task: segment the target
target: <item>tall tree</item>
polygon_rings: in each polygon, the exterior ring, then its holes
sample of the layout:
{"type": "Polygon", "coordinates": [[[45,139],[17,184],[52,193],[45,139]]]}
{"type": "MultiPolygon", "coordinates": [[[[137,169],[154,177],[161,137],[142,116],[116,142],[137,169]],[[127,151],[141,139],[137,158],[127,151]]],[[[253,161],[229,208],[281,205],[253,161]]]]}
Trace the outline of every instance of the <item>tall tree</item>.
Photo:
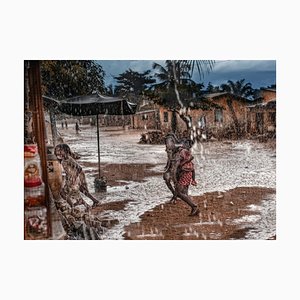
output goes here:
{"type": "Polygon", "coordinates": [[[115,77],[113,77],[117,80],[117,84],[115,87],[115,92],[117,95],[129,97],[131,101],[138,102],[139,95],[142,95],[144,91],[148,88],[149,85],[154,83],[155,79],[150,75],[151,71],[149,70],[146,71],[141,73],[134,71],[133,70],[129,68],[129,69],[115,77]]]}
{"type": "Polygon", "coordinates": [[[157,63],[153,63],[152,69],[157,72],[155,72],[154,77],[155,77],[160,81],[156,84],[152,86],[156,88],[170,89],[174,89],[175,82],[178,81],[178,84],[186,84],[189,82],[193,82],[191,78],[190,70],[187,66],[183,67],[183,65],[179,61],[175,63],[175,70],[174,72],[174,67],[172,61],[170,60],[166,60],[165,62],[165,66],[163,66],[157,63]]]}
{"type": "Polygon", "coordinates": [[[221,91],[219,86],[215,86],[211,84],[213,83],[209,82],[206,89],[206,92],[211,93],[216,93],[221,91]]]}
{"type": "Polygon", "coordinates": [[[105,94],[108,96],[114,96],[114,89],[112,84],[110,84],[106,87],[105,88],[105,94]]]}
{"type": "Polygon", "coordinates": [[[237,96],[244,97],[246,98],[253,95],[254,89],[253,91],[252,84],[250,83],[245,83],[245,79],[240,79],[242,80],[238,80],[235,82],[228,80],[226,84],[222,84],[221,87],[222,90],[228,92],[237,96]]]}
{"type": "MultiPolygon", "coordinates": [[[[194,69],[197,69],[201,78],[204,78],[205,71],[208,72],[213,68],[214,61],[183,60],[182,60],[167,60],[164,68],[158,64],[154,64],[152,68],[159,70],[160,72],[154,75],[161,81],[157,85],[158,88],[163,87],[167,88],[168,94],[170,95],[169,100],[172,100],[173,110],[172,108],[173,113],[178,112],[180,117],[185,123],[189,132],[192,129],[191,118],[188,114],[189,110],[185,108],[184,99],[191,97],[191,93],[195,96],[200,96],[200,91],[203,87],[203,84],[197,84],[191,79],[194,69]],[[175,109],[179,107],[179,111],[175,109]]],[[[174,132],[175,131],[176,125],[171,127],[174,132]]]]}
{"type": "Polygon", "coordinates": [[[164,66],[157,63],[153,63],[154,77],[158,78],[158,83],[152,85],[152,89],[159,95],[158,102],[168,108],[172,111],[171,126],[173,132],[176,132],[177,127],[176,120],[176,113],[179,113],[179,109],[184,106],[182,102],[178,103],[178,99],[176,93],[179,89],[182,94],[186,97],[191,97],[194,91],[196,93],[197,87],[201,89],[191,78],[188,68],[183,68],[180,62],[176,62],[174,67],[172,60],[166,60],[164,66]],[[175,90],[175,85],[178,87],[175,90]]]}
{"type": "Polygon", "coordinates": [[[233,95],[247,98],[254,95],[254,90],[252,87],[251,83],[245,83],[245,79],[241,79],[234,82],[230,80],[227,81],[227,84],[223,84],[221,85],[221,89],[226,92],[230,93],[230,94],[227,98],[226,102],[232,117],[234,124],[237,137],[240,137],[241,133],[241,128],[236,115],[232,102],[232,97],[233,95]]]}
{"type": "Polygon", "coordinates": [[[42,91],[44,95],[60,99],[89,94],[96,91],[103,93],[104,91],[104,77],[105,73],[101,65],[91,60],[45,60],[41,62],[42,91]]]}

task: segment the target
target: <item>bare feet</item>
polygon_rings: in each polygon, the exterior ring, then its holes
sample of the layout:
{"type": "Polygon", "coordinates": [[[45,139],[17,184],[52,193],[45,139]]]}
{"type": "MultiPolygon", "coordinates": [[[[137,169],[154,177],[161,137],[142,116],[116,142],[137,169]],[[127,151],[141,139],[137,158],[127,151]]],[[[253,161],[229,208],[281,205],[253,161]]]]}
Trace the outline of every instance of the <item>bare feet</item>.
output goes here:
{"type": "Polygon", "coordinates": [[[197,182],[194,180],[192,180],[191,185],[196,186],[197,186],[197,182]]]}
{"type": "Polygon", "coordinates": [[[199,210],[197,206],[195,206],[194,208],[193,206],[191,213],[190,212],[189,216],[194,216],[198,215],[200,211],[199,210]]]}
{"type": "Polygon", "coordinates": [[[100,201],[98,200],[96,201],[94,201],[92,206],[93,208],[99,205],[100,203],[100,201]]]}
{"type": "Polygon", "coordinates": [[[173,197],[168,203],[172,204],[176,204],[176,199],[177,201],[176,197],[173,197]]]}

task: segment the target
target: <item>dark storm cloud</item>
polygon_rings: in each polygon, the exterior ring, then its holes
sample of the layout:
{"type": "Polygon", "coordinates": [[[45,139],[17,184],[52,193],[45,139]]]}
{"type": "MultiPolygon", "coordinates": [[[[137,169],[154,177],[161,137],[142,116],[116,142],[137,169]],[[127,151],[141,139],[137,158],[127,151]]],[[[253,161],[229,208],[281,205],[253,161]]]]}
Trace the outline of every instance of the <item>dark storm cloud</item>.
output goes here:
{"type": "Polygon", "coordinates": [[[257,88],[264,87],[274,84],[276,84],[276,72],[274,71],[240,71],[236,70],[238,71],[231,71],[219,73],[213,72],[205,76],[204,80],[202,80],[206,86],[210,81],[213,85],[220,85],[227,82],[228,80],[235,81],[242,79],[245,79],[246,82],[250,82],[251,83],[253,88],[257,88]]]}
{"type": "Polygon", "coordinates": [[[143,72],[149,69],[151,70],[154,62],[161,63],[159,64],[164,64],[164,60],[156,60],[158,61],[150,60],[99,60],[98,62],[103,68],[106,74],[105,79],[106,85],[113,84],[114,86],[115,82],[114,77],[124,72],[130,68],[134,71],[139,72],[143,72]]]}
{"type": "MultiPolygon", "coordinates": [[[[254,88],[257,88],[270,85],[276,83],[276,60],[230,60],[226,61],[217,61],[211,73],[205,75],[204,79],[202,81],[206,84],[210,82],[215,85],[219,85],[225,83],[229,80],[236,81],[236,80],[245,79],[246,81],[251,83],[254,88]]],[[[196,73],[193,80],[199,81],[199,77],[196,73]]]]}
{"type": "MultiPolygon", "coordinates": [[[[235,80],[245,79],[246,81],[251,83],[254,88],[271,85],[276,83],[276,60],[217,60],[212,71],[208,74],[205,74],[204,79],[200,80],[197,72],[194,72],[193,79],[198,82],[200,81],[205,83],[206,86],[209,81],[214,85],[219,85],[230,80],[237,81],[235,80]]],[[[105,82],[106,80],[106,85],[116,83],[113,77],[122,73],[130,68],[135,71],[142,72],[152,68],[153,62],[155,62],[164,65],[164,60],[155,60],[157,61],[149,60],[104,60],[102,61],[98,61],[103,67],[106,73],[105,82]]]]}

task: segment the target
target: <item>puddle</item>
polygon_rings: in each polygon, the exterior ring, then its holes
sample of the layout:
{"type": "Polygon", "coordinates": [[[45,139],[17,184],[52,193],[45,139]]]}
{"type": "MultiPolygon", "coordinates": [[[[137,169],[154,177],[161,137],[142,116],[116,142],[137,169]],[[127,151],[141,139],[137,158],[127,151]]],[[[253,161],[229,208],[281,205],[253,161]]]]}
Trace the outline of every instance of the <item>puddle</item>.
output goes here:
{"type": "Polygon", "coordinates": [[[232,220],[232,224],[236,224],[240,225],[240,228],[243,229],[251,226],[251,228],[246,232],[245,239],[267,239],[271,238],[276,235],[276,203],[275,198],[271,198],[265,199],[261,201],[260,205],[252,205],[248,206],[249,210],[257,214],[247,215],[233,221],[232,220]]]}
{"type": "MultiPolygon", "coordinates": [[[[118,219],[119,223],[112,228],[107,230],[103,236],[104,239],[123,239],[124,227],[140,220],[140,216],[158,205],[163,204],[170,200],[171,195],[162,178],[163,169],[166,163],[165,145],[146,145],[138,144],[142,131],[134,130],[118,131],[100,130],[100,153],[101,171],[108,179],[107,193],[94,193],[94,178],[98,172],[98,162],[96,128],[82,125],[80,134],[76,135],[74,130],[60,130],[65,142],[69,144],[72,150],[78,153],[81,157],[78,161],[83,167],[86,173],[87,182],[91,193],[103,203],[131,200],[124,210],[104,212],[112,217],[118,219]]],[[[234,141],[229,143],[215,142],[198,143],[192,149],[195,164],[197,187],[190,187],[190,195],[195,196],[215,191],[224,192],[240,186],[247,187],[261,187],[276,188],[276,161],[275,150],[267,149],[264,145],[254,141],[234,141]]],[[[259,224],[247,233],[247,238],[262,238],[275,232],[275,200],[266,200],[260,207],[249,207],[249,210],[257,211],[263,216],[259,219],[247,220],[251,223],[259,224]],[[264,223],[271,223],[268,230],[263,229],[264,223]]],[[[237,221],[242,224],[246,220],[242,219],[237,221]]],[[[218,201],[222,201],[221,193],[218,201]]],[[[157,234],[149,232],[144,234],[157,234]]]]}

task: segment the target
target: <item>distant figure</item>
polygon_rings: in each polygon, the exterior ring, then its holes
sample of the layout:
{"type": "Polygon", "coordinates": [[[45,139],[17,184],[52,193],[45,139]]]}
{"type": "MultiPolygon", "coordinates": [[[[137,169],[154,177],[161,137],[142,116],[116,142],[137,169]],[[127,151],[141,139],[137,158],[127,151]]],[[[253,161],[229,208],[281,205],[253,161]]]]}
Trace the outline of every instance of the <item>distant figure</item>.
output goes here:
{"type": "Polygon", "coordinates": [[[78,121],[77,123],[76,121],[75,128],[77,135],[79,132],[80,131],[81,131],[79,127],[78,121]]]}
{"type": "Polygon", "coordinates": [[[65,121],[65,125],[66,129],[68,129],[68,125],[66,119],[65,121]]]}
{"type": "Polygon", "coordinates": [[[61,124],[63,130],[64,127],[64,123],[63,120],[61,124]]]}

